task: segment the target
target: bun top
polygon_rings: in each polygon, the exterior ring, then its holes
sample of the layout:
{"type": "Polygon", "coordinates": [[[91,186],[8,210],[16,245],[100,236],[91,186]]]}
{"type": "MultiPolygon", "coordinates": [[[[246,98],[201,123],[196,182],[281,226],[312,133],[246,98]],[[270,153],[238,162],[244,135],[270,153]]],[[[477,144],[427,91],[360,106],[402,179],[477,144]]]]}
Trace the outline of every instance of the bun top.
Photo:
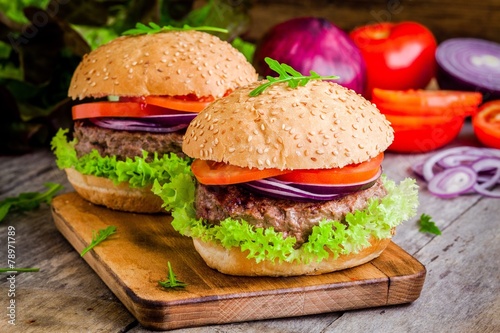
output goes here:
{"type": "Polygon", "coordinates": [[[241,53],[228,43],[213,35],[203,32],[191,30],[192,31],[175,31],[135,36],[122,36],[96,49],[83,57],[72,78],[68,94],[72,99],[88,97],[127,96],[166,95],[172,96],[193,94],[198,97],[209,96],[220,98],[228,91],[257,80],[258,76],[254,68],[241,53]]]}
{"type": "Polygon", "coordinates": [[[351,164],[364,162],[386,150],[393,140],[393,130],[390,124],[374,105],[353,91],[332,82],[313,80],[301,87],[291,88],[285,83],[274,83],[260,95],[250,98],[249,93],[255,88],[266,81],[255,82],[247,86],[236,90],[228,96],[211,103],[190,124],[184,137],[183,150],[190,157],[227,163],[235,166],[263,169],[268,168],[289,169],[317,169],[342,167],[351,164]]]}

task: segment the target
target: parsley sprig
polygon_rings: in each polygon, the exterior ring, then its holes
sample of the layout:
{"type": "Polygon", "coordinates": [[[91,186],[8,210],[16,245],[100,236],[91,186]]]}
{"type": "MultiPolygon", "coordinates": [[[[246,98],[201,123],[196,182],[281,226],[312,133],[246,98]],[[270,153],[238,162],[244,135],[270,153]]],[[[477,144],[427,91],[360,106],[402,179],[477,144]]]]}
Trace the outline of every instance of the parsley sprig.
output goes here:
{"type": "Polygon", "coordinates": [[[440,230],[430,216],[426,214],[422,214],[418,222],[419,226],[419,231],[425,233],[429,233],[437,235],[441,235],[441,231],[440,230]]]}
{"type": "Polygon", "coordinates": [[[188,30],[207,31],[220,32],[224,33],[228,33],[228,30],[222,28],[207,26],[201,26],[193,27],[189,25],[185,24],[181,27],[169,26],[161,26],[151,21],[148,25],[141,23],[136,24],[135,28],[124,31],[121,35],[132,35],[153,34],[168,31],[184,31],[188,30]]]}
{"type": "Polygon", "coordinates": [[[85,248],[84,248],[80,254],[82,258],[88,251],[89,251],[106,239],[111,235],[116,233],[116,226],[108,226],[107,228],[99,230],[96,234],[95,230],[92,231],[93,234],[91,243],[85,248]]]}
{"type": "Polygon", "coordinates": [[[168,275],[164,281],[158,281],[158,283],[161,287],[166,288],[183,288],[188,285],[187,284],[181,281],[177,280],[172,268],[170,262],[168,262],[168,275]]]}
{"type": "Polygon", "coordinates": [[[43,185],[49,189],[44,192],[28,192],[22,193],[16,197],[10,197],[0,201],[0,223],[5,217],[9,211],[26,211],[33,210],[39,207],[41,203],[45,203],[50,204],[51,200],[59,191],[63,189],[63,186],[59,184],[48,182],[43,185]]]}
{"type": "Polygon", "coordinates": [[[278,78],[270,76],[265,77],[268,81],[250,92],[249,96],[254,97],[259,95],[270,86],[276,83],[281,82],[288,82],[289,87],[294,88],[300,86],[304,86],[311,80],[331,80],[338,79],[338,76],[321,76],[316,72],[311,70],[309,76],[305,76],[290,66],[284,63],[280,63],[272,58],[266,57],[264,60],[272,70],[279,74],[278,78]]]}

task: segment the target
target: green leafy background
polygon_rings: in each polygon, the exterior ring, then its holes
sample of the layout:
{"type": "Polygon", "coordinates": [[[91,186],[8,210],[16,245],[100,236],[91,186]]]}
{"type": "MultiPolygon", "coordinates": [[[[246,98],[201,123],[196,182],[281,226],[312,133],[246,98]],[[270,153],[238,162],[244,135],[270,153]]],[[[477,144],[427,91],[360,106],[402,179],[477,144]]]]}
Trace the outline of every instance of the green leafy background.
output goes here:
{"type": "Polygon", "coordinates": [[[229,41],[251,60],[253,54],[254,46],[239,37],[248,29],[248,1],[217,0],[203,1],[175,0],[153,1],[127,0],[17,0],[0,0],[0,112],[2,120],[0,124],[0,154],[15,154],[28,152],[37,147],[48,147],[51,139],[59,128],[70,128],[72,124],[70,108],[75,102],[66,97],[72,74],[84,54],[117,37],[124,31],[133,28],[137,22],[145,23],[154,22],[160,25],[181,26],[185,24],[192,26],[212,26],[227,29],[228,34],[214,33],[222,39],[229,41]]]}

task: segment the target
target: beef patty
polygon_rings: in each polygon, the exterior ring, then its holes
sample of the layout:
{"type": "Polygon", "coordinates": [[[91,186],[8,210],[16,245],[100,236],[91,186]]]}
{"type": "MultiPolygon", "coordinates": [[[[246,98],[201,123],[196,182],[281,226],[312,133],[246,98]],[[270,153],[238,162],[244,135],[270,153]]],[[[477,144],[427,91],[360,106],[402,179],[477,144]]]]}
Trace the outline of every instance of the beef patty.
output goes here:
{"type": "Polygon", "coordinates": [[[372,187],[329,201],[301,202],[266,197],[254,194],[242,187],[237,185],[221,186],[206,186],[198,183],[195,196],[195,205],[197,218],[201,218],[214,225],[229,217],[238,220],[242,219],[255,226],[264,228],[273,227],[276,232],[283,232],[285,237],[294,236],[297,240],[296,247],[307,241],[307,237],[311,234],[313,226],[318,224],[322,219],[343,221],[346,213],[362,210],[366,207],[370,198],[382,198],[388,193],[379,178],[372,187]]]}
{"type": "Polygon", "coordinates": [[[75,149],[80,157],[91,152],[95,148],[101,156],[116,155],[118,160],[124,160],[128,157],[133,158],[136,156],[142,156],[142,151],[144,150],[150,153],[157,152],[159,156],[168,153],[173,152],[180,156],[185,156],[182,152],[182,142],[183,132],[161,133],[156,133],[137,131],[120,131],[98,127],[90,122],[91,121],[75,121],[74,128],[74,136],[78,141],[75,149]]]}

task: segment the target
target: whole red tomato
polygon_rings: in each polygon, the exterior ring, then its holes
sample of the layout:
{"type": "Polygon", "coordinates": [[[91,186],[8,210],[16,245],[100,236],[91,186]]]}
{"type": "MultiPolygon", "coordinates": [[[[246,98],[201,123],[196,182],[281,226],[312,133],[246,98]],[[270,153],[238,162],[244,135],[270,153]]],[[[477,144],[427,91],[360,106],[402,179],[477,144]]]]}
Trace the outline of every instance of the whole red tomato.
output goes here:
{"type": "Polygon", "coordinates": [[[357,28],[351,32],[350,36],[361,51],[367,66],[367,88],[365,96],[370,98],[373,88],[377,88],[397,90],[421,89],[426,87],[435,74],[436,68],[435,53],[437,45],[435,38],[431,31],[421,24],[407,21],[409,22],[393,23],[387,22],[368,25],[357,28]]]}

